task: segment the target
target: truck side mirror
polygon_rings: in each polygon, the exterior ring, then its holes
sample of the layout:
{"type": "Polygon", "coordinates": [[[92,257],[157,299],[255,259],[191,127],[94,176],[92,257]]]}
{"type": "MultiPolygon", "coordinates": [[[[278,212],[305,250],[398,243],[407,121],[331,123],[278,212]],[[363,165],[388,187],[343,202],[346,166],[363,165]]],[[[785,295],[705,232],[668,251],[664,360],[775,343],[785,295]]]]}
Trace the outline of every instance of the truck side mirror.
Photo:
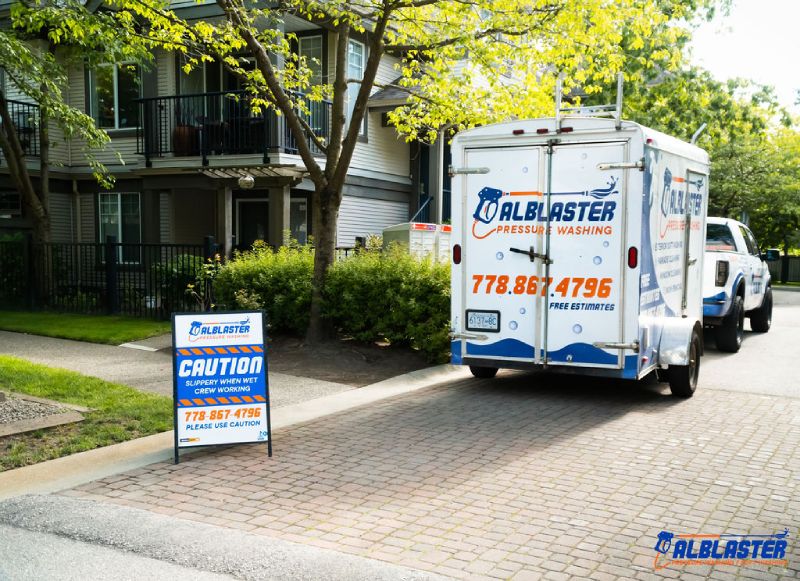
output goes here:
{"type": "Polygon", "coordinates": [[[767,249],[763,254],[763,259],[769,262],[777,261],[780,260],[780,249],[767,249]]]}

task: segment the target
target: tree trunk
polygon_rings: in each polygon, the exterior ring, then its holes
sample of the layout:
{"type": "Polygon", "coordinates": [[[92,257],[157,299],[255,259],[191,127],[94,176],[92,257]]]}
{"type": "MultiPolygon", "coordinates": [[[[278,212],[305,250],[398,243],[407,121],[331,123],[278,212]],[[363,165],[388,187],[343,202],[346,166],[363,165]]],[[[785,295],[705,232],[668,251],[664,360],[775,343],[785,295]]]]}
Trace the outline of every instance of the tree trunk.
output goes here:
{"type": "Polygon", "coordinates": [[[312,223],[315,252],[310,320],[306,337],[306,341],[311,344],[323,341],[331,336],[331,330],[322,317],[323,288],[327,272],[335,260],[336,232],[341,196],[341,192],[337,192],[326,186],[319,186],[315,189],[312,207],[312,223]]]}
{"type": "MultiPolygon", "coordinates": [[[[21,195],[23,204],[28,210],[27,214],[31,217],[34,227],[34,235],[37,242],[50,242],[50,221],[48,207],[35,188],[30,173],[27,168],[24,151],[18,137],[17,130],[8,108],[8,103],[2,90],[0,90],[0,142],[0,148],[8,166],[11,179],[21,195]]],[[[40,154],[44,160],[49,158],[49,140],[46,145],[43,138],[40,144],[40,154]]]]}
{"type": "Polygon", "coordinates": [[[34,237],[37,242],[43,243],[47,243],[51,242],[51,223],[49,210],[50,178],[50,171],[49,150],[50,146],[49,127],[49,116],[47,115],[46,108],[42,107],[40,111],[40,173],[39,196],[40,207],[43,210],[34,222],[34,237]]]}

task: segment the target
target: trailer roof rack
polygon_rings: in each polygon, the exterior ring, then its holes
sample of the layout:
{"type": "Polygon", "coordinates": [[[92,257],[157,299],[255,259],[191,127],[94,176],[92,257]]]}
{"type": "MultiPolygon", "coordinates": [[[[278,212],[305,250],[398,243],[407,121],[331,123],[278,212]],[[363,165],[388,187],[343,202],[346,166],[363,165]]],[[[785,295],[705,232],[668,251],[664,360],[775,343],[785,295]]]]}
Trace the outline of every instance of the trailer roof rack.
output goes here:
{"type": "Polygon", "coordinates": [[[555,107],[555,118],[557,131],[561,132],[561,123],[565,113],[577,116],[609,117],[615,119],[615,126],[617,130],[621,130],[622,112],[623,86],[623,73],[619,72],[617,76],[617,95],[616,104],[579,107],[562,107],[563,73],[559,74],[556,84],[555,107]]]}

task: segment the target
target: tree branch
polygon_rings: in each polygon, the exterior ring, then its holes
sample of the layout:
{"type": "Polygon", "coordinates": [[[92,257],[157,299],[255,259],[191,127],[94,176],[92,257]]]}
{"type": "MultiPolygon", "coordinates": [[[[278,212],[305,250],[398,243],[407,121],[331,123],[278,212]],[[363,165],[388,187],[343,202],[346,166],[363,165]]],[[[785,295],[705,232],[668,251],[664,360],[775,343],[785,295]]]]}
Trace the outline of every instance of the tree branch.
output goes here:
{"type": "Polygon", "coordinates": [[[242,8],[235,6],[231,0],[217,0],[217,4],[223,9],[228,20],[242,37],[256,60],[257,65],[264,78],[267,87],[274,98],[276,107],[282,112],[290,129],[295,136],[299,153],[309,172],[317,175],[317,179],[322,174],[322,170],[316,161],[307,142],[304,138],[305,131],[302,125],[289,97],[280,85],[276,73],[264,46],[259,42],[249,24],[241,13],[242,8]]]}

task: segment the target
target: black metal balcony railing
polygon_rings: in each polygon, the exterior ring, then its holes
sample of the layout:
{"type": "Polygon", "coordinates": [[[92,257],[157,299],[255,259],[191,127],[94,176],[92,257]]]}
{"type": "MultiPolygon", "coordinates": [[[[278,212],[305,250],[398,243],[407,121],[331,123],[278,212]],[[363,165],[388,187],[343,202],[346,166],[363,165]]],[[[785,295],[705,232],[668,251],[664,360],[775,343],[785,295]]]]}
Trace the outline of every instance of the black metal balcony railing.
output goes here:
{"type": "MultiPolygon", "coordinates": [[[[167,96],[139,99],[141,125],[137,130],[137,153],[144,155],[148,167],[153,157],[176,156],[202,156],[202,165],[207,165],[209,155],[228,155],[261,154],[266,164],[270,152],[297,153],[297,142],[286,124],[284,116],[279,116],[272,110],[255,113],[251,110],[246,91],[230,91],[188,95],[167,96]]],[[[297,93],[292,95],[296,99],[305,99],[308,110],[303,116],[318,137],[327,139],[330,127],[331,105],[330,101],[310,102],[304,95],[297,93]]]]}
{"type": "Polygon", "coordinates": [[[39,156],[40,152],[40,136],[39,132],[40,110],[38,105],[31,103],[23,102],[12,100],[7,100],[8,111],[16,129],[24,154],[30,156],[39,156]]]}

